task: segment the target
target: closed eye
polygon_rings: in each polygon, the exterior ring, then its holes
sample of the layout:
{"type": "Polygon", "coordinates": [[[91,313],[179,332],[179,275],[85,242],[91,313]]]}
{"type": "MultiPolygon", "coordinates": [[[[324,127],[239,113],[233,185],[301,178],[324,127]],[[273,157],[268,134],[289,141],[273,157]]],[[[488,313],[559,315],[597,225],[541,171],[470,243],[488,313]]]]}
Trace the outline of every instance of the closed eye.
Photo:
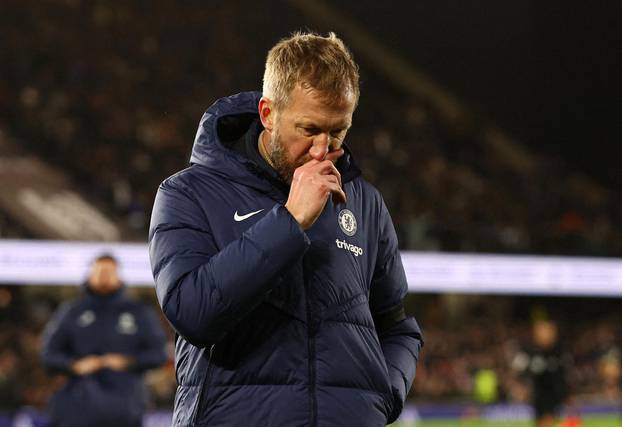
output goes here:
{"type": "Polygon", "coordinates": [[[343,137],[345,133],[345,129],[339,129],[331,131],[331,136],[334,138],[341,138],[343,137]]]}
{"type": "Polygon", "coordinates": [[[312,136],[317,135],[322,132],[321,131],[319,128],[315,127],[304,127],[303,130],[306,136],[312,136]]]}
{"type": "MultiPolygon", "coordinates": [[[[323,130],[318,127],[312,126],[298,126],[306,137],[312,137],[320,134],[324,132],[323,130]]],[[[340,140],[344,138],[348,128],[339,128],[330,131],[330,137],[336,139],[340,140]]]]}

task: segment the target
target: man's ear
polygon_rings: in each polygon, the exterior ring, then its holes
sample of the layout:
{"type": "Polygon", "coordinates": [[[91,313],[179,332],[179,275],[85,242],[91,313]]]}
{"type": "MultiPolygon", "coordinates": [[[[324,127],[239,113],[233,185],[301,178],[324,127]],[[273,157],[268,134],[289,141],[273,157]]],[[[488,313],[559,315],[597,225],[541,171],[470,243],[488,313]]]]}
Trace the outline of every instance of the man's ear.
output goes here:
{"type": "Polygon", "coordinates": [[[276,113],[274,109],[274,105],[273,101],[268,98],[262,96],[259,102],[258,109],[259,116],[263,126],[268,132],[273,132],[274,124],[276,113]]]}

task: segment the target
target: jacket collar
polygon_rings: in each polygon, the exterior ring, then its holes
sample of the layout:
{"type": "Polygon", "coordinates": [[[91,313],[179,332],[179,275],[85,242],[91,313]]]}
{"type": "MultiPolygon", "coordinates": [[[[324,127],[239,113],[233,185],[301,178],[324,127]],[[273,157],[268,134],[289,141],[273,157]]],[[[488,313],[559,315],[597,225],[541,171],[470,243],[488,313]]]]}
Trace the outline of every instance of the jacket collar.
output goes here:
{"type": "Polygon", "coordinates": [[[89,286],[87,281],[82,284],[82,286],[86,299],[97,304],[105,304],[111,302],[117,301],[123,298],[125,293],[125,284],[122,283],[121,287],[115,291],[109,294],[99,294],[94,292],[89,286]]]}

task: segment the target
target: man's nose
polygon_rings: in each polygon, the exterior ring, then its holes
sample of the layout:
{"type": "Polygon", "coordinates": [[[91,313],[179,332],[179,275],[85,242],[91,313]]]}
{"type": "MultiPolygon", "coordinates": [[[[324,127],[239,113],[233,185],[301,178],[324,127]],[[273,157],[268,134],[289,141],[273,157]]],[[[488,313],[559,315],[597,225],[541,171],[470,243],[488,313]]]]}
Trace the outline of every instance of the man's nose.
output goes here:
{"type": "Polygon", "coordinates": [[[309,153],[312,158],[319,161],[323,161],[329,151],[329,145],[330,143],[328,134],[324,133],[320,133],[313,139],[313,143],[309,150],[309,153]]]}

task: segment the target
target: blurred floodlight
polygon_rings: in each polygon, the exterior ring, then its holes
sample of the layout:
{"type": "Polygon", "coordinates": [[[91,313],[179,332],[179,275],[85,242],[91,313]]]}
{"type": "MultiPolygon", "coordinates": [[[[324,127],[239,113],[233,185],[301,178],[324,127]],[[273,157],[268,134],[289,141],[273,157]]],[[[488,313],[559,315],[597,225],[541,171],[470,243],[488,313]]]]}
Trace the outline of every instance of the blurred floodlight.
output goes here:
{"type": "MultiPolygon", "coordinates": [[[[402,256],[410,291],[420,293],[452,292],[457,293],[554,295],[622,296],[622,259],[577,257],[488,255],[404,252],[402,256]]],[[[0,283],[53,285],[64,284],[79,284],[85,279],[90,262],[101,252],[111,253],[120,260],[122,277],[127,284],[133,286],[151,286],[153,282],[149,261],[147,245],[139,243],[125,243],[13,240],[0,240],[0,283]]]]}

